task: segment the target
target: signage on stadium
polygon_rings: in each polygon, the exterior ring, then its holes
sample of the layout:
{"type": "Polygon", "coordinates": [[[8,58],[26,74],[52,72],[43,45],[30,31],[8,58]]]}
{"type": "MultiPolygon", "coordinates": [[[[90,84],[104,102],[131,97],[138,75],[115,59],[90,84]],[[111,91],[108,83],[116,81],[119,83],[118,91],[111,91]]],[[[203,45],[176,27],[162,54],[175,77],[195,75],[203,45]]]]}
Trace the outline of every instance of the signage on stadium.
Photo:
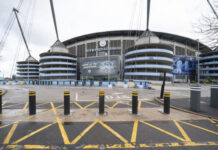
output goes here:
{"type": "Polygon", "coordinates": [[[108,51],[113,50],[121,50],[121,47],[108,47],[110,48],[105,47],[103,48],[89,49],[87,49],[87,52],[94,52],[103,51],[107,51],[110,50],[108,51]]]}

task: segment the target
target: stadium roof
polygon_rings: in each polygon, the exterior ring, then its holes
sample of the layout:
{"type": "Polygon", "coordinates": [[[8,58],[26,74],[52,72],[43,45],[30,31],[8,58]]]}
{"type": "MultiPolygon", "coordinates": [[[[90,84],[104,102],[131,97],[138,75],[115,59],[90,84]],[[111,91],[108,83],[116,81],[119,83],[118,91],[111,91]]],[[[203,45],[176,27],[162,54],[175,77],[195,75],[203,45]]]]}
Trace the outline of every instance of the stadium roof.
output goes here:
{"type": "MultiPolygon", "coordinates": [[[[98,38],[108,37],[125,36],[136,36],[138,37],[143,34],[144,31],[142,30],[120,30],[116,31],[112,31],[98,32],[84,35],[72,38],[63,42],[66,46],[69,45],[74,44],[78,42],[81,42],[87,40],[98,38]]],[[[151,31],[152,32],[161,39],[170,40],[168,41],[173,41],[184,44],[188,44],[186,45],[194,48],[197,49],[197,45],[198,45],[197,41],[189,38],[173,34],[161,32],[157,32],[151,31]]],[[[199,48],[202,53],[205,53],[213,51],[207,46],[201,43],[199,43],[199,48]]]]}

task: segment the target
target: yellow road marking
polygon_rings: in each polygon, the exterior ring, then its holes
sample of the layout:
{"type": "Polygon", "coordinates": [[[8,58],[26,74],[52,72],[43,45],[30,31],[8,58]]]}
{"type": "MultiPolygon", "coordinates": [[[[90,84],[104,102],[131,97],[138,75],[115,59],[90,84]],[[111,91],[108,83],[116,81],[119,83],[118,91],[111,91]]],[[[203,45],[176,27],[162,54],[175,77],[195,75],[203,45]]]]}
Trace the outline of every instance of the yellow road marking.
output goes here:
{"type": "Polygon", "coordinates": [[[101,121],[99,120],[98,122],[109,131],[117,137],[122,141],[125,143],[128,143],[128,141],[118,133],[110,127],[101,121]]]}
{"type": "Polygon", "coordinates": [[[28,105],[28,102],[26,102],[21,112],[24,112],[26,109],[28,105]]]}
{"type": "Polygon", "coordinates": [[[213,131],[199,126],[189,123],[182,121],[178,121],[180,122],[193,127],[198,128],[205,131],[212,133],[216,135],[218,135],[218,132],[213,131]]]}
{"type": "Polygon", "coordinates": [[[208,118],[208,120],[212,123],[217,123],[212,119],[208,118]]]}
{"type": "Polygon", "coordinates": [[[70,142],[66,132],[63,126],[59,117],[56,118],[60,131],[64,141],[64,144],[70,144],[70,142]]]}
{"type": "Polygon", "coordinates": [[[17,144],[32,136],[40,132],[41,131],[42,131],[54,124],[58,122],[54,122],[52,123],[51,123],[40,128],[41,129],[35,130],[35,131],[30,133],[19,139],[11,143],[13,144],[17,144]]]}
{"type": "Polygon", "coordinates": [[[3,106],[7,103],[5,102],[3,102],[2,105],[3,106]]]}
{"type": "Polygon", "coordinates": [[[7,125],[0,126],[0,129],[8,126],[12,124],[5,124],[7,125]]]}
{"type": "Polygon", "coordinates": [[[96,101],[93,102],[85,106],[84,109],[85,109],[92,105],[96,103],[96,101]]]}
{"type": "Polygon", "coordinates": [[[142,101],[139,101],[138,105],[138,109],[142,108],[141,107],[142,101]]]}
{"type": "Polygon", "coordinates": [[[137,134],[138,125],[138,121],[136,120],[134,123],[132,133],[131,139],[131,143],[135,143],[136,142],[137,134]]]}
{"type": "Polygon", "coordinates": [[[111,109],[115,107],[115,106],[119,104],[119,102],[117,102],[112,106],[110,107],[111,109]]]}
{"type": "Polygon", "coordinates": [[[80,109],[84,109],[79,103],[75,102],[73,103],[76,104],[80,109]]]}
{"type": "Polygon", "coordinates": [[[10,140],[14,133],[18,125],[19,121],[16,121],[11,128],[8,134],[5,139],[4,138],[3,144],[7,144],[11,141],[10,140]]]}
{"type": "Polygon", "coordinates": [[[70,143],[72,144],[76,144],[88,131],[99,121],[97,120],[91,124],[81,133],[70,143]]]}
{"type": "Polygon", "coordinates": [[[104,105],[108,108],[112,108],[106,104],[104,105]]]}
{"type": "Polygon", "coordinates": [[[191,139],[190,138],[184,130],[176,120],[173,120],[175,125],[176,125],[180,132],[183,136],[185,140],[185,141],[190,142],[191,142],[191,139]]]}
{"type": "MultiPolygon", "coordinates": [[[[49,109],[47,110],[46,110],[40,113],[42,114],[46,113],[51,110],[53,109],[49,109]]],[[[57,109],[63,107],[65,105],[60,105],[56,107],[54,108],[57,109]]]]}
{"type": "Polygon", "coordinates": [[[56,110],[54,106],[53,102],[50,102],[53,112],[56,116],[57,113],[56,110]]]}
{"type": "Polygon", "coordinates": [[[142,101],[144,102],[152,105],[158,106],[160,105],[150,102],[146,101],[142,101]]]}
{"type": "Polygon", "coordinates": [[[160,131],[173,137],[181,141],[185,142],[186,141],[182,138],[172,133],[162,129],[158,127],[144,121],[139,121],[147,125],[160,131]]]}
{"type": "Polygon", "coordinates": [[[41,103],[35,106],[38,106],[36,107],[43,105],[50,103],[48,102],[44,102],[46,103],[41,103]]]}
{"type": "Polygon", "coordinates": [[[38,145],[24,145],[24,148],[27,149],[50,149],[50,146],[38,145]]]}
{"type": "Polygon", "coordinates": [[[1,108],[9,108],[13,106],[21,105],[25,103],[18,103],[16,104],[15,104],[3,107],[1,108]]]}

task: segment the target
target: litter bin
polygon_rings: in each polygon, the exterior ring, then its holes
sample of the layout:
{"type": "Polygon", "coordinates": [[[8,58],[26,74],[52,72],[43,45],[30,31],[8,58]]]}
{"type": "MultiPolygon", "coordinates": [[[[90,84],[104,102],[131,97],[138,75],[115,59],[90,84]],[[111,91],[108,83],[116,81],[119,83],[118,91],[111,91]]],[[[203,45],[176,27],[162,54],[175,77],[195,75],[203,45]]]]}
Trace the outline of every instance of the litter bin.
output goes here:
{"type": "Polygon", "coordinates": [[[190,109],[193,111],[199,112],[200,110],[200,106],[201,92],[201,87],[191,87],[190,92],[190,96],[191,94],[190,99],[190,109]]]}
{"type": "Polygon", "coordinates": [[[218,107],[218,85],[212,85],[211,88],[211,92],[210,105],[212,107],[218,107]]]}

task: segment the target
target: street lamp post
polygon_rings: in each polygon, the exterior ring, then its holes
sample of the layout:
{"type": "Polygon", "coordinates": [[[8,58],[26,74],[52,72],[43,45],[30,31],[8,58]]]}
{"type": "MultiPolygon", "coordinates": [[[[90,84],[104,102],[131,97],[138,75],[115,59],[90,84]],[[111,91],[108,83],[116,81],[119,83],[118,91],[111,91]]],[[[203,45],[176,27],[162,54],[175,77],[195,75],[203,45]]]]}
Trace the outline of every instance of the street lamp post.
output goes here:
{"type": "Polygon", "coordinates": [[[198,49],[197,58],[198,64],[197,77],[197,86],[201,85],[200,84],[200,70],[199,57],[199,52],[200,54],[199,49],[199,39],[197,39],[198,44],[197,49],[198,49]]]}

